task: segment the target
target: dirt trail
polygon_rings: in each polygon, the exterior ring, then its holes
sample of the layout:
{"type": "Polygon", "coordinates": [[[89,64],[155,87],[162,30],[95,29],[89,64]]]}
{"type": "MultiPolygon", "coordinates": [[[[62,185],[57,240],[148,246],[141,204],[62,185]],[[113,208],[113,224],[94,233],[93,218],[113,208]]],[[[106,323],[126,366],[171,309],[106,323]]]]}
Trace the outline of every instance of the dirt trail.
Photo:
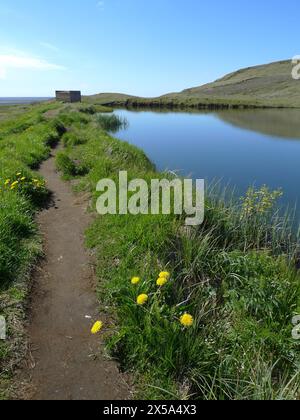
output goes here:
{"type": "Polygon", "coordinates": [[[92,322],[99,319],[98,307],[95,290],[95,280],[84,245],[84,231],[91,220],[86,211],[86,205],[72,193],[70,185],[62,181],[55,169],[55,150],[53,156],[41,166],[40,172],[46,179],[48,188],[53,192],[53,204],[39,215],[39,223],[45,239],[46,259],[34,279],[29,330],[30,346],[33,362],[27,370],[33,390],[30,399],[39,400],[101,400],[110,399],[117,400],[130,398],[128,387],[114,362],[106,360],[103,354],[103,347],[100,336],[92,336],[90,332],[92,322]],[[85,317],[92,316],[92,320],[85,317]]]}

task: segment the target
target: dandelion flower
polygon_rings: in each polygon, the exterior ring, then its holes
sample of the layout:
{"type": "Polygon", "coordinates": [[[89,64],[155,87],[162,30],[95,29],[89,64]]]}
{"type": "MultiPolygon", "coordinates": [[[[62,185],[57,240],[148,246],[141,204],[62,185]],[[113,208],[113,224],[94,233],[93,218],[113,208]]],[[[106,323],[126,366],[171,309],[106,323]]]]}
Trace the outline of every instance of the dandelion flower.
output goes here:
{"type": "Polygon", "coordinates": [[[95,335],[96,334],[100,332],[103,327],[103,322],[99,321],[97,321],[93,326],[91,330],[91,333],[95,335]]]}
{"type": "Polygon", "coordinates": [[[157,281],[157,283],[156,281],[157,286],[162,287],[166,284],[168,283],[168,281],[166,277],[160,277],[157,281]]]}
{"type": "Polygon", "coordinates": [[[7,179],[5,182],[5,186],[9,185],[10,181],[10,179],[7,179]]]}
{"type": "Polygon", "coordinates": [[[16,188],[19,182],[18,181],[14,181],[16,182],[12,183],[10,189],[13,190],[16,188]]]}
{"type": "Polygon", "coordinates": [[[185,313],[180,319],[180,323],[185,327],[189,327],[193,326],[194,322],[193,316],[187,313],[185,313]]]}
{"type": "Polygon", "coordinates": [[[21,180],[21,181],[25,181],[26,179],[26,177],[22,177],[21,180]]]}
{"type": "Polygon", "coordinates": [[[22,175],[22,174],[23,173],[19,172],[16,174],[18,177],[22,175]]]}
{"type": "Polygon", "coordinates": [[[131,284],[134,285],[135,285],[139,284],[141,280],[140,277],[133,277],[131,280],[131,284]]]}
{"type": "Polygon", "coordinates": [[[145,305],[147,303],[148,299],[148,295],[144,294],[142,294],[138,296],[137,300],[137,304],[141,306],[145,305]]]}
{"type": "Polygon", "coordinates": [[[159,275],[160,278],[164,278],[168,280],[170,277],[171,276],[169,272],[161,272],[159,275]]]}

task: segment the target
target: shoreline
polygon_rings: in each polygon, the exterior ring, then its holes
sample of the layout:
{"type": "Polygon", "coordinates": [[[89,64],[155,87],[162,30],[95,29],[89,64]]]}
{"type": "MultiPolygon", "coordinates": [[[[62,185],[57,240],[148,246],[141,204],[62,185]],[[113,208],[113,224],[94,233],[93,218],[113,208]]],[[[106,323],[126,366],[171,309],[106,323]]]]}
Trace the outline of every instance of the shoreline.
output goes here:
{"type": "MultiPolygon", "coordinates": [[[[193,110],[242,110],[265,109],[300,109],[300,107],[292,107],[280,105],[265,105],[243,104],[230,104],[226,103],[218,104],[213,103],[209,104],[202,103],[190,104],[163,103],[160,104],[156,102],[131,102],[119,103],[114,101],[112,102],[102,102],[98,104],[101,105],[110,107],[115,108],[122,108],[130,110],[138,109],[145,110],[180,110],[184,111],[193,110]]],[[[94,102],[98,105],[97,101],[94,102]]]]}

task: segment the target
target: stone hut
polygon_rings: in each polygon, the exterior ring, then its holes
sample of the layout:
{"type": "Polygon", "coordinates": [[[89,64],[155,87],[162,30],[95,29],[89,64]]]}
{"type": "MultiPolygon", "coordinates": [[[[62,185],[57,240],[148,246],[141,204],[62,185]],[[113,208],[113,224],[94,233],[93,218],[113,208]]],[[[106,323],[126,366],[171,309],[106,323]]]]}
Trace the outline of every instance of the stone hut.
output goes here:
{"type": "Polygon", "coordinates": [[[81,92],[79,91],[56,91],[56,100],[59,101],[67,103],[72,103],[81,102],[81,92]]]}

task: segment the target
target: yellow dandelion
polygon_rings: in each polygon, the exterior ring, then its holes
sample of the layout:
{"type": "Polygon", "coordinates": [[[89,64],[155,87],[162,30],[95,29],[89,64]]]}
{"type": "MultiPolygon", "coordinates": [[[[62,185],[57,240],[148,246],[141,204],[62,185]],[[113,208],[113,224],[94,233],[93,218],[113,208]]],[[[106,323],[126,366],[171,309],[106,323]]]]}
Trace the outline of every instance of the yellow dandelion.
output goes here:
{"type": "Polygon", "coordinates": [[[25,181],[26,179],[26,177],[22,177],[21,180],[21,181],[25,181]]]}
{"type": "Polygon", "coordinates": [[[91,333],[94,335],[100,332],[103,327],[103,322],[99,321],[97,321],[93,326],[91,330],[91,333]]]}
{"type": "Polygon", "coordinates": [[[138,296],[137,300],[137,304],[141,306],[145,305],[147,303],[148,299],[148,295],[144,294],[142,294],[138,296]]]}
{"type": "Polygon", "coordinates": [[[157,283],[156,281],[157,286],[162,287],[166,284],[168,283],[168,281],[166,277],[160,277],[157,281],[157,283]]]}
{"type": "Polygon", "coordinates": [[[23,173],[19,172],[16,174],[18,177],[22,175],[22,174],[23,173]]]}
{"type": "Polygon", "coordinates": [[[19,183],[18,181],[14,181],[16,182],[12,183],[10,189],[12,190],[16,188],[19,183]]]}
{"type": "Polygon", "coordinates": [[[134,285],[135,285],[139,284],[141,280],[140,277],[133,277],[131,280],[131,284],[134,285]]]}
{"type": "Polygon", "coordinates": [[[193,326],[194,322],[194,320],[193,316],[187,313],[185,313],[180,319],[180,323],[185,327],[189,327],[193,326]]]}
{"type": "Polygon", "coordinates": [[[165,271],[166,272],[161,272],[159,275],[160,278],[164,278],[168,280],[171,276],[171,275],[170,273],[165,271]]]}
{"type": "Polygon", "coordinates": [[[5,186],[9,185],[10,183],[10,179],[7,179],[5,182],[5,186]]]}

